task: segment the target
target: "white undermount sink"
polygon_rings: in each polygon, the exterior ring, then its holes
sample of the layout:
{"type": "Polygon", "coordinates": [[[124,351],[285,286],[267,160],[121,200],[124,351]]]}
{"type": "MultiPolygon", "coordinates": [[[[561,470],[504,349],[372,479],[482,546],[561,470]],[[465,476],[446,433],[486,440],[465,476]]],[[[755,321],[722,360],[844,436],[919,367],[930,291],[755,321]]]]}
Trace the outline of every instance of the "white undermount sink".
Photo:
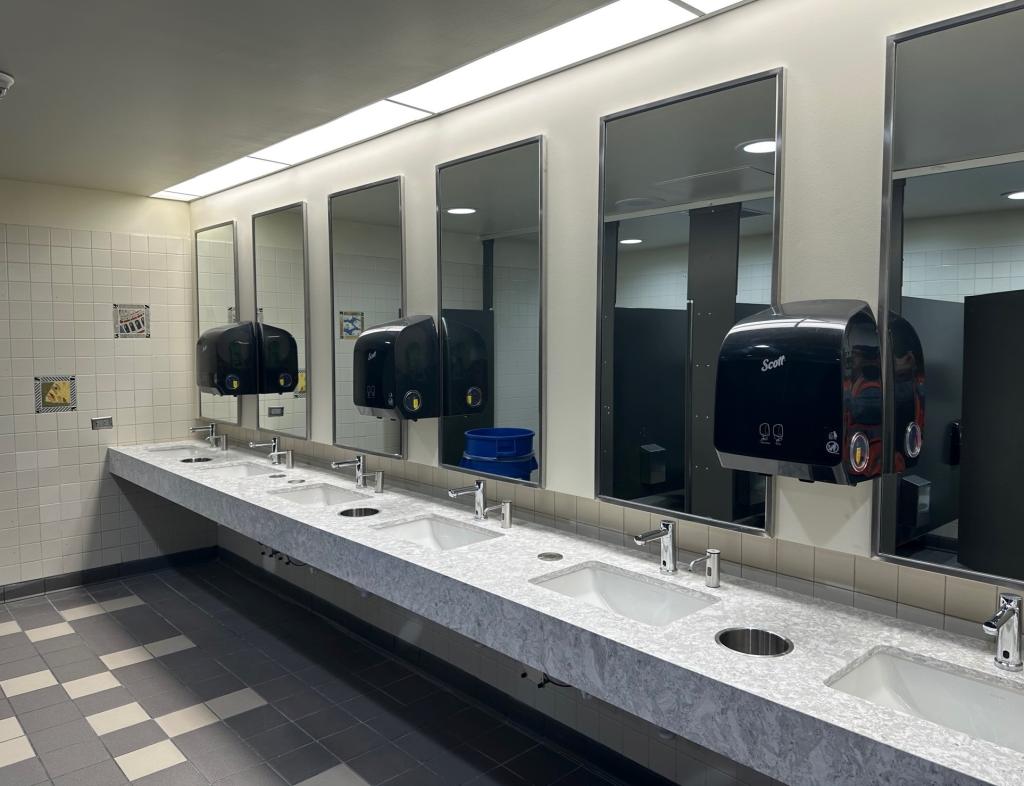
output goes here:
{"type": "Polygon", "coordinates": [[[570,570],[531,580],[537,585],[640,623],[661,627],[708,607],[715,602],[715,598],[652,579],[647,579],[601,563],[584,563],[570,570]]]}
{"type": "Polygon", "coordinates": [[[156,453],[171,458],[180,458],[197,456],[202,455],[211,455],[216,452],[209,447],[185,445],[166,445],[145,448],[147,452],[156,453]]]}
{"type": "Polygon", "coordinates": [[[436,517],[425,517],[405,522],[378,526],[377,529],[399,540],[411,543],[432,551],[447,551],[499,537],[502,535],[481,528],[447,519],[436,517]]]}
{"type": "Polygon", "coordinates": [[[248,462],[225,464],[201,469],[203,473],[212,477],[227,478],[240,478],[253,477],[277,473],[282,469],[278,467],[248,462]]]}
{"type": "Polygon", "coordinates": [[[364,501],[368,498],[364,495],[328,484],[317,484],[301,487],[277,489],[269,492],[288,501],[307,506],[329,506],[356,501],[364,501]]]}
{"type": "Polygon", "coordinates": [[[997,677],[974,676],[969,672],[934,661],[920,659],[898,650],[884,649],[870,655],[860,663],[828,683],[832,688],[866,700],[1019,752],[1024,752],[1024,686],[1002,685],[997,677]]]}

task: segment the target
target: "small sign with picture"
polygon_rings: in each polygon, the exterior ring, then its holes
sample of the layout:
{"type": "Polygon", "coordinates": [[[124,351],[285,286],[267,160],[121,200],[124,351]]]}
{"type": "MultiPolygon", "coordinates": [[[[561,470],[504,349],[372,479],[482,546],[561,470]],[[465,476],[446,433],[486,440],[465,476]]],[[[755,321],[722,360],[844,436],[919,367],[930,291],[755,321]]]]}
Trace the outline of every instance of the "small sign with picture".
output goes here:
{"type": "Polygon", "coordinates": [[[339,335],[342,340],[353,340],[359,337],[363,331],[364,327],[364,312],[360,311],[339,311],[339,335]]]}
{"type": "Polygon", "coordinates": [[[142,304],[113,304],[114,338],[150,338],[150,306],[142,304]]]}
{"type": "Polygon", "coordinates": [[[35,378],[35,405],[36,413],[46,413],[71,412],[77,410],[77,390],[75,376],[41,376],[35,378]]]}

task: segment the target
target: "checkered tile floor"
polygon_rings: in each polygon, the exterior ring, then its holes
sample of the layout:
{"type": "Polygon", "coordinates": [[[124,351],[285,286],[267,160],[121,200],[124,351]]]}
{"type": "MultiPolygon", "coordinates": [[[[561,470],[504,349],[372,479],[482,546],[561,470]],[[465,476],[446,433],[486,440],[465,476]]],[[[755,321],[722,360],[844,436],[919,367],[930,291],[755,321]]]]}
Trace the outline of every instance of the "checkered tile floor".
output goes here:
{"type": "Polygon", "coordinates": [[[164,571],[106,584],[73,589],[0,606],[0,785],[112,786],[129,782],[146,786],[272,786],[280,784],[315,786],[494,784],[599,784],[603,777],[397,661],[215,562],[191,569],[164,571]]]}

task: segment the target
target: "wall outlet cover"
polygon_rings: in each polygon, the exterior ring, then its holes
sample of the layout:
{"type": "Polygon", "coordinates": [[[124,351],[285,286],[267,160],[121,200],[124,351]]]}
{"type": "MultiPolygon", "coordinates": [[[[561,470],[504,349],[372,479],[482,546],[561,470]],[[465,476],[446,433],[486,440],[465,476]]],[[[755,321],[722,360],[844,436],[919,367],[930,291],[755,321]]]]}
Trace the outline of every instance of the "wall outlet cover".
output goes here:
{"type": "Polygon", "coordinates": [[[100,417],[95,417],[91,418],[91,426],[92,430],[113,429],[113,416],[102,416],[100,417]]]}

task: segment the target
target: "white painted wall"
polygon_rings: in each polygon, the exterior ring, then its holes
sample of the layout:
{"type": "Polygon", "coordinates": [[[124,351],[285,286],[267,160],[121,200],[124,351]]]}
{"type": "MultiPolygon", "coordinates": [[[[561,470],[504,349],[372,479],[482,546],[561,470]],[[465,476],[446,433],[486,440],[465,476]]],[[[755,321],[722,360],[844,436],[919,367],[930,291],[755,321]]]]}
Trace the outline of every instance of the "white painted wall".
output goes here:
{"type": "MultiPolygon", "coordinates": [[[[546,478],[550,489],[585,496],[593,494],[595,338],[599,118],[606,114],[779,66],[787,68],[782,236],[782,295],[789,300],[823,297],[860,298],[876,304],[880,234],[885,48],[888,35],[987,6],[977,0],[762,0],[738,10],[443,116],[192,204],[192,222],[196,227],[239,218],[239,259],[251,258],[250,214],[298,200],[308,201],[312,325],[326,326],[330,309],[327,225],[327,194],[400,174],[404,175],[409,312],[436,314],[436,232],[434,180],[435,164],[536,135],[546,139],[545,269],[546,287],[546,478]]],[[[778,533],[783,538],[861,554],[869,553],[871,483],[851,489],[781,480],[777,497],[778,533]]],[[[314,407],[312,437],[319,442],[331,441],[330,374],[313,376],[314,407]]],[[[436,464],[436,424],[426,421],[409,425],[409,457],[417,463],[436,464]]],[[[331,342],[313,340],[311,367],[326,369],[331,362],[331,342]]],[[[251,308],[251,281],[242,280],[242,308],[251,308]]],[[[244,425],[256,425],[251,407],[243,412],[244,425]]]]}

